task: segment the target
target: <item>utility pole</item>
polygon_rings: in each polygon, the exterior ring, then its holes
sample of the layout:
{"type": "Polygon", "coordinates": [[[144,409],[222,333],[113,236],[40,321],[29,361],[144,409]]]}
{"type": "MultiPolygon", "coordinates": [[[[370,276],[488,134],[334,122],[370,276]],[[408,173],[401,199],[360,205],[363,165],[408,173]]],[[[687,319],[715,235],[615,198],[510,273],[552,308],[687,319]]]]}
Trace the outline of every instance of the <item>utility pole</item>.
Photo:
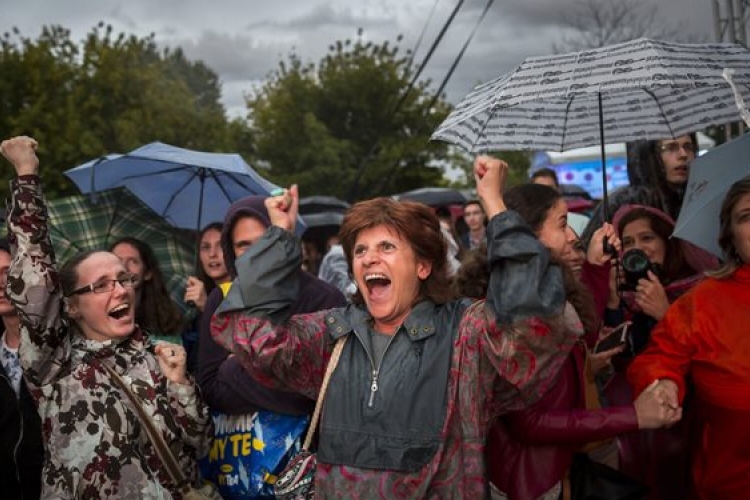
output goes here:
{"type": "MultiPolygon", "coordinates": [[[[737,43],[747,47],[748,45],[747,27],[750,14],[750,0],[710,0],[712,3],[716,41],[721,42],[737,43]]],[[[732,136],[732,124],[725,124],[726,139],[729,140],[732,136]]],[[[739,122],[739,135],[743,134],[743,122],[739,122]]]]}

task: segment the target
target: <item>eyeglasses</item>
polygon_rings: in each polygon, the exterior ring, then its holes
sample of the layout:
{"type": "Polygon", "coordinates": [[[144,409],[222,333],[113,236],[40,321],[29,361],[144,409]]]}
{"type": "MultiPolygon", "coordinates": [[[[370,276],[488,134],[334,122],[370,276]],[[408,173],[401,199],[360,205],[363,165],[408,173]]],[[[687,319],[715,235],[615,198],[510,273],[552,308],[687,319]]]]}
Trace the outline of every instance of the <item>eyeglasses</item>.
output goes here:
{"type": "Polygon", "coordinates": [[[690,142],[685,143],[681,144],[680,143],[672,142],[674,143],[662,144],[658,147],[661,152],[666,152],[672,154],[676,154],[682,149],[687,153],[692,154],[696,154],[696,147],[694,143],[690,142]]]}
{"type": "Polygon", "coordinates": [[[136,286],[140,280],[137,274],[128,274],[115,279],[109,279],[101,280],[96,282],[79,288],[69,293],[68,296],[79,295],[92,292],[96,294],[99,294],[111,292],[115,289],[115,283],[119,283],[124,288],[132,288],[136,286]]]}

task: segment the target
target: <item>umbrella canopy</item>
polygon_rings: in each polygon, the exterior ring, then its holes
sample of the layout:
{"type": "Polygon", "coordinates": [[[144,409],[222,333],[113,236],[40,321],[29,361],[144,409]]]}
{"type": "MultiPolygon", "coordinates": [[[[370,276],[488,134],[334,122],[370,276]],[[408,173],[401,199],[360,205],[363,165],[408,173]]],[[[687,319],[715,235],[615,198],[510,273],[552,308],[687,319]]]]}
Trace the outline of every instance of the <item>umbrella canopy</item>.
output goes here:
{"type": "Polygon", "coordinates": [[[455,189],[435,187],[417,189],[397,194],[392,197],[399,201],[414,201],[423,203],[429,206],[436,207],[451,205],[463,205],[467,200],[463,193],[455,189]]]}
{"type": "Polygon", "coordinates": [[[306,235],[313,228],[325,226],[333,226],[337,228],[342,224],[344,217],[344,213],[334,212],[318,212],[320,213],[305,214],[301,216],[307,227],[306,235]]]}
{"type": "Polygon", "coordinates": [[[342,214],[346,212],[350,206],[350,204],[335,197],[327,196],[311,196],[301,198],[299,202],[299,213],[304,216],[305,215],[329,212],[342,214]]]}
{"type": "Polygon", "coordinates": [[[711,126],[737,121],[739,117],[732,88],[722,75],[724,68],[734,69],[734,83],[745,100],[750,99],[750,51],[741,45],[721,43],[703,44],[683,44],[639,39],[628,42],[585,51],[526,59],[516,70],[478,87],[461,102],[433,134],[432,138],[456,144],[472,153],[502,150],[531,149],[557,151],[600,144],[647,139],[673,138],[711,126]]]}
{"type": "Polygon", "coordinates": [[[717,256],[722,257],[722,253],[718,243],[720,210],[724,198],[733,183],[750,175],[750,133],[713,149],[695,160],[691,165],[687,187],[682,207],[674,231],[673,236],[686,240],[708,251],[717,256]]]}
{"type": "Polygon", "coordinates": [[[114,155],[86,163],[64,172],[83,193],[91,193],[115,187],[125,187],[175,227],[198,230],[210,222],[222,221],[227,209],[233,201],[249,195],[268,195],[277,187],[259,175],[238,154],[207,153],[180,148],[158,142],[143,146],[123,156],[114,155]]]}
{"type": "Polygon", "coordinates": [[[147,242],[154,250],[167,283],[167,287],[176,304],[182,307],[186,278],[193,273],[194,240],[183,232],[171,226],[152,210],[123,187],[98,193],[96,202],[92,202],[89,196],[79,195],[55,200],[48,203],[50,235],[58,262],[63,263],[80,251],[89,250],[105,250],[120,237],[131,236],[147,242]]]}

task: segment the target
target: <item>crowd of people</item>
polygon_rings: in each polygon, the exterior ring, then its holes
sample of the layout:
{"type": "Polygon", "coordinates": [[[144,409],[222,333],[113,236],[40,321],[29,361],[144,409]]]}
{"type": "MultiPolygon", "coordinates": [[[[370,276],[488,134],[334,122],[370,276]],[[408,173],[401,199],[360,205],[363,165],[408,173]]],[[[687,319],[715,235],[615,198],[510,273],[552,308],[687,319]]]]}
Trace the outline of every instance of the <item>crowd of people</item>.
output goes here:
{"type": "Polygon", "coordinates": [[[750,437],[745,418],[750,416],[750,341],[744,330],[750,311],[750,180],[737,181],[726,194],[719,219],[721,259],[672,235],[697,145],[693,135],[643,143],[639,160],[649,175],[612,194],[609,205],[574,223],[553,171],[541,171],[527,184],[506,189],[507,163],[484,155],[473,162],[477,198],[465,204],[460,235],[449,211],[381,197],[353,204],[318,267],[295,234],[299,200],[298,187],[235,201],[222,220],[210,223],[198,235],[198,268],[185,284],[186,318],[166,290],[165,279],[149,242],[124,237],[105,249],[85,251],[59,266],[52,249],[35,139],[22,136],[2,141],[0,152],[15,168],[7,214],[8,240],[0,240],[0,314],[4,327],[0,347],[0,430],[0,481],[10,498],[187,498],[189,488],[212,484],[210,498],[272,498],[275,480],[300,447],[323,384],[327,389],[314,445],[317,456],[314,484],[316,498],[408,499],[443,498],[533,500],[589,498],[580,474],[605,474],[631,495],[611,498],[742,499],[750,489],[750,437]],[[178,482],[146,428],[154,425],[186,479],[178,482]],[[336,366],[329,381],[323,382],[330,361],[336,366]]]}

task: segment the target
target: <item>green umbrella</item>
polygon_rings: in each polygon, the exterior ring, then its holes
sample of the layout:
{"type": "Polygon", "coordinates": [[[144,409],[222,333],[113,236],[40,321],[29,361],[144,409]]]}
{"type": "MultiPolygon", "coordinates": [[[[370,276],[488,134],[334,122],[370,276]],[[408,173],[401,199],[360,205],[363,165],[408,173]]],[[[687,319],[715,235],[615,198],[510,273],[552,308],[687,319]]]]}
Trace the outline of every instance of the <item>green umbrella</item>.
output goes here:
{"type": "Polygon", "coordinates": [[[184,311],[183,298],[187,276],[194,273],[195,240],[191,233],[176,229],[124,188],[118,188],[96,193],[95,199],[87,195],[77,195],[48,202],[50,235],[58,263],[63,263],[78,252],[86,250],[107,249],[114,241],[125,236],[135,237],[148,243],[154,250],[167,283],[167,288],[176,304],[184,311]]]}

